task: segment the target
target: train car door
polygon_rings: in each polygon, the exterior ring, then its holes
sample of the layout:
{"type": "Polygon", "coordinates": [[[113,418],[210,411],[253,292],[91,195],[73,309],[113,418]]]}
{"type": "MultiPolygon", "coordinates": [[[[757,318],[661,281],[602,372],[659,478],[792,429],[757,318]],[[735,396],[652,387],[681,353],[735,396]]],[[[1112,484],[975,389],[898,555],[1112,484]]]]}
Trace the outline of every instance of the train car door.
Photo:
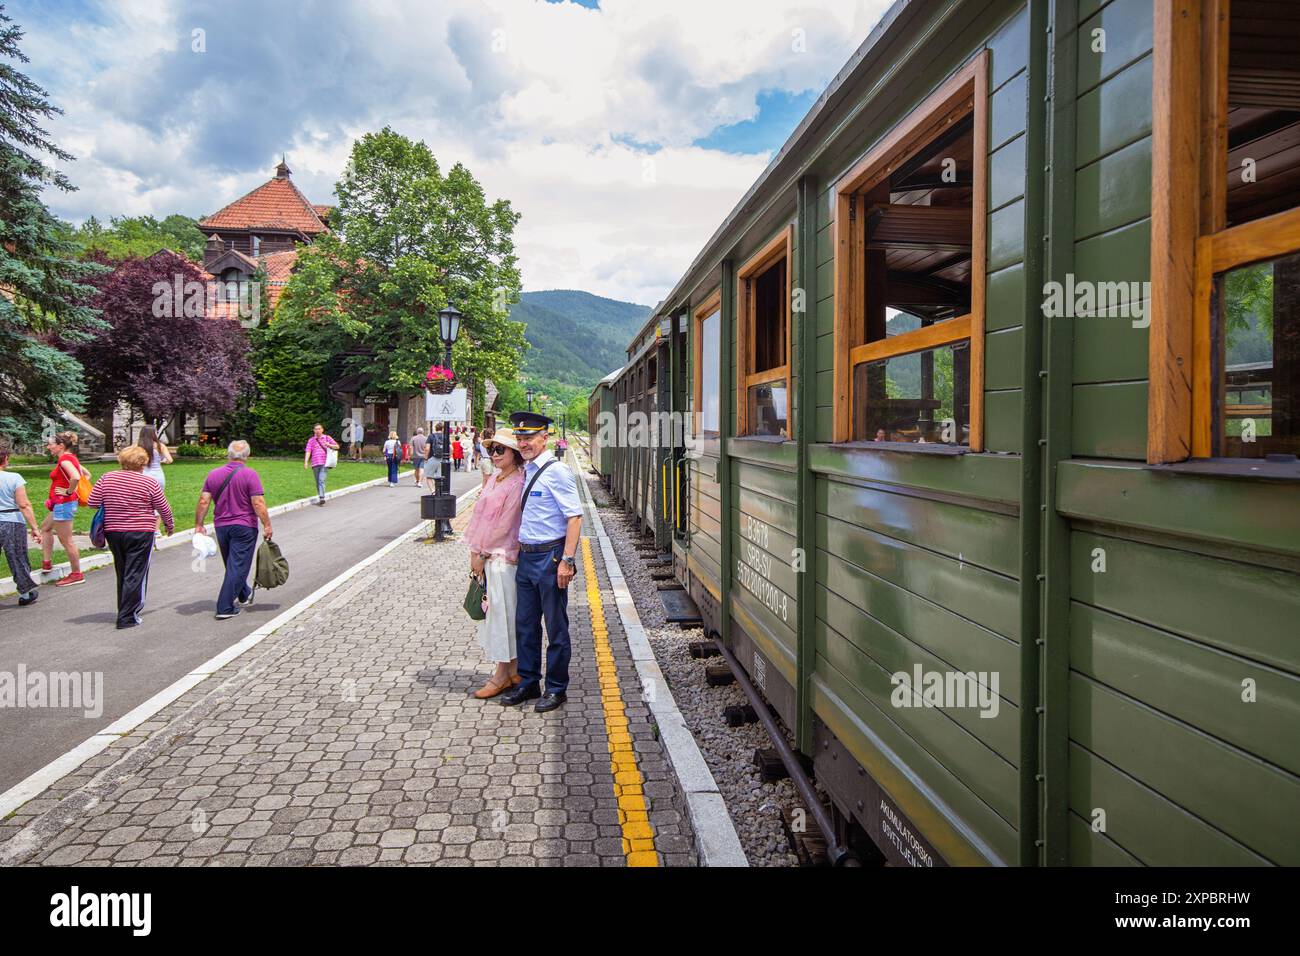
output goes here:
{"type": "Polygon", "coordinates": [[[671,428],[664,428],[664,422],[672,408],[673,365],[670,352],[672,336],[672,316],[661,320],[655,365],[658,373],[655,385],[654,412],[651,417],[651,441],[653,468],[651,479],[654,492],[649,498],[654,508],[655,542],[661,552],[670,549],[672,496],[671,469],[673,454],[671,428]]]}

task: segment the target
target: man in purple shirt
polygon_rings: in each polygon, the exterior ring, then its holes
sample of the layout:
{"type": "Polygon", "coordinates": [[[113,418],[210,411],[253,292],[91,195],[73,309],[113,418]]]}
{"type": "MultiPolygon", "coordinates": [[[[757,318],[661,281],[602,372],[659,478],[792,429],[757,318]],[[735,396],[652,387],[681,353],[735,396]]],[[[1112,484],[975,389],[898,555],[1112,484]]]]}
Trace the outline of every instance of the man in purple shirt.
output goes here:
{"type": "Polygon", "coordinates": [[[236,616],[242,607],[252,604],[255,592],[247,583],[257,544],[257,527],[260,520],[266,540],[272,538],[272,528],[260,476],[246,464],[251,449],[246,441],[235,440],[228,447],[228,463],[210,472],[205,480],[195,513],[195,533],[206,534],[205,521],[210,504],[214,505],[213,516],[216,536],[225,567],[225,573],[217,602],[216,618],[221,621],[236,616]]]}
{"type": "Polygon", "coordinates": [[[313,427],[313,435],[307,442],[305,449],[304,468],[313,470],[316,480],[318,495],[317,506],[323,506],[325,502],[325,490],[327,470],[326,464],[329,450],[338,450],[339,444],[330,436],[324,433],[324,427],[318,423],[313,427]]]}

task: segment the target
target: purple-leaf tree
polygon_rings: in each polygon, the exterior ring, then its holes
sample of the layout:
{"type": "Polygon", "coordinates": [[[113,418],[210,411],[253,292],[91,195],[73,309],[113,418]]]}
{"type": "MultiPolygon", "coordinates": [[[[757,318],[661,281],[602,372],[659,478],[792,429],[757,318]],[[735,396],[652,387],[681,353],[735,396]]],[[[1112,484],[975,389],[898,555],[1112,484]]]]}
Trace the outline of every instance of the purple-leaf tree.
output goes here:
{"type": "Polygon", "coordinates": [[[93,341],[74,346],[73,352],[85,367],[89,406],[107,411],[118,402],[126,402],[155,423],[182,411],[225,415],[234,410],[238,396],[252,386],[248,336],[234,318],[210,318],[212,297],[203,272],[182,256],[165,249],[149,257],[127,259],[96,280],[97,293],[90,303],[110,326],[93,341]]]}

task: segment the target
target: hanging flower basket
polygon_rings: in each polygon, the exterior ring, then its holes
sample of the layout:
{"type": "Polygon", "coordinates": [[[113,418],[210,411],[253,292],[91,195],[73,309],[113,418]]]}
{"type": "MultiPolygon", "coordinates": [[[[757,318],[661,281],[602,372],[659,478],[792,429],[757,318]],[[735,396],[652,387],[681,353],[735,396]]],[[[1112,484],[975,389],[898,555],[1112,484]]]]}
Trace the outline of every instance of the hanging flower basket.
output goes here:
{"type": "Polygon", "coordinates": [[[454,374],[451,369],[442,366],[434,365],[426,372],[425,388],[433,394],[448,394],[453,390],[455,383],[454,374]]]}

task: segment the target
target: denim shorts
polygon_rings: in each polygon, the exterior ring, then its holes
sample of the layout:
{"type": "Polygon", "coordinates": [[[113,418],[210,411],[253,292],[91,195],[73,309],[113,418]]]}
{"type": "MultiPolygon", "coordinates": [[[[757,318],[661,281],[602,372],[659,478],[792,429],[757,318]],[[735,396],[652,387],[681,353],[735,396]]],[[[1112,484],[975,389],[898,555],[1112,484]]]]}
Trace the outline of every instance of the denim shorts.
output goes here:
{"type": "Polygon", "coordinates": [[[75,501],[70,502],[56,503],[52,510],[53,521],[70,521],[74,519],[77,512],[79,503],[75,501]]]}

